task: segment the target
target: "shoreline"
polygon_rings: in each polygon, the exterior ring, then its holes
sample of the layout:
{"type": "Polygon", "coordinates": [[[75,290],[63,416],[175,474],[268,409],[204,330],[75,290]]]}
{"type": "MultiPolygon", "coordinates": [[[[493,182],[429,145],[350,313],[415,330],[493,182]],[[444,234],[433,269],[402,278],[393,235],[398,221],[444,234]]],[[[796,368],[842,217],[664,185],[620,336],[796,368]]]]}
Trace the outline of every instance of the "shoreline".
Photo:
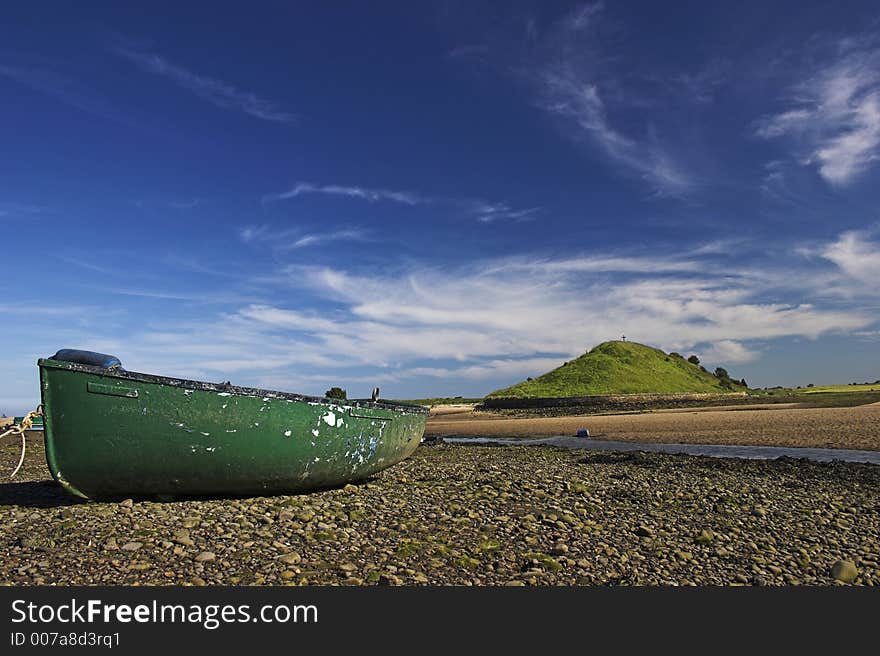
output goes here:
{"type": "Polygon", "coordinates": [[[549,417],[510,417],[464,407],[433,412],[429,416],[425,437],[534,438],[575,435],[579,429],[586,428],[594,438],[615,441],[645,443],[847,449],[863,451],[880,451],[880,403],[849,407],[810,408],[762,405],[757,407],[701,408],[673,409],[640,413],[589,415],[573,414],[549,417]]]}
{"type": "Polygon", "coordinates": [[[504,447],[527,446],[550,446],[573,450],[602,451],[621,453],[646,452],[710,457],[717,458],[770,460],[779,458],[800,459],[816,462],[828,462],[835,461],[872,464],[880,466],[880,451],[840,449],[821,449],[806,447],[792,447],[655,443],[625,442],[566,436],[535,438],[515,438],[459,437],[449,437],[435,438],[447,444],[468,445],[483,445],[504,447]]]}

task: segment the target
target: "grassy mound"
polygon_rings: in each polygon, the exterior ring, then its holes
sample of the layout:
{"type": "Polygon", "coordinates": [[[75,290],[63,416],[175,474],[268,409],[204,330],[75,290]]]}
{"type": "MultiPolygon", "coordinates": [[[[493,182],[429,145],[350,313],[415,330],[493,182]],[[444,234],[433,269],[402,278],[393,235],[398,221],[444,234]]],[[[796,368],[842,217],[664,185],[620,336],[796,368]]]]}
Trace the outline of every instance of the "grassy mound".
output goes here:
{"type": "Polygon", "coordinates": [[[539,377],[491,393],[488,397],[513,398],[557,397],[628,394],[719,393],[742,392],[748,389],[735,381],[720,379],[680,356],[666,353],[658,349],[634,342],[611,341],[600,344],[587,353],[539,377]]]}

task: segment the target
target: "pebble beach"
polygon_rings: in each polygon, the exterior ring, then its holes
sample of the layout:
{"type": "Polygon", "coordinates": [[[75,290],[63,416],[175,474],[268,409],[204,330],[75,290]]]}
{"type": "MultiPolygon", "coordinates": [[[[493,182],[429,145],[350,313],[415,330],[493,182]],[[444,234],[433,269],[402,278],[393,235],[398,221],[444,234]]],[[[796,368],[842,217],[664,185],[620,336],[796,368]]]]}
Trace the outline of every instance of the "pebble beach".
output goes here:
{"type": "MultiPolygon", "coordinates": [[[[0,482],[0,583],[7,585],[542,585],[877,585],[880,581],[880,467],[865,464],[819,463],[787,459],[768,461],[719,459],[655,453],[607,453],[543,447],[499,447],[423,444],[409,459],[360,484],[294,496],[174,500],[126,499],[110,503],[81,501],[65,493],[49,476],[40,440],[31,440],[24,468],[13,482],[0,482]]],[[[8,472],[17,459],[17,445],[6,442],[0,449],[0,466],[8,472]]]]}

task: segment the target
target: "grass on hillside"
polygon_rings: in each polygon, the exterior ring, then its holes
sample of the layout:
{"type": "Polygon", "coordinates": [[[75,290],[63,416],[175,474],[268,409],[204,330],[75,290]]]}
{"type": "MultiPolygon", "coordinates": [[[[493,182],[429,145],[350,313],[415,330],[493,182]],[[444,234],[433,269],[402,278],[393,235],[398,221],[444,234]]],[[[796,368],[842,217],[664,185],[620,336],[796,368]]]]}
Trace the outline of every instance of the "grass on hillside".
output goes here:
{"type": "Polygon", "coordinates": [[[484,399],[480,398],[466,398],[458,396],[460,397],[439,397],[419,399],[403,400],[395,400],[394,402],[406,403],[410,404],[427,406],[442,405],[473,404],[479,404],[484,399]]]}
{"type": "Polygon", "coordinates": [[[834,385],[815,387],[802,388],[794,391],[807,394],[835,392],[843,393],[880,391],[880,382],[876,382],[871,384],[841,385],[834,385]]]}
{"type": "Polygon", "coordinates": [[[795,389],[753,390],[749,393],[750,402],[771,403],[797,403],[812,407],[851,407],[880,402],[880,385],[845,386],[826,386],[822,388],[795,389]]]}
{"type": "Polygon", "coordinates": [[[543,375],[491,393],[488,397],[517,398],[586,396],[597,395],[635,394],[721,393],[744,392],[747,388],[734,381],[721,379],[680,356],[666,353],[658,349],[632,342],[613,341],[601,344],[585,354],[543,375]]]}

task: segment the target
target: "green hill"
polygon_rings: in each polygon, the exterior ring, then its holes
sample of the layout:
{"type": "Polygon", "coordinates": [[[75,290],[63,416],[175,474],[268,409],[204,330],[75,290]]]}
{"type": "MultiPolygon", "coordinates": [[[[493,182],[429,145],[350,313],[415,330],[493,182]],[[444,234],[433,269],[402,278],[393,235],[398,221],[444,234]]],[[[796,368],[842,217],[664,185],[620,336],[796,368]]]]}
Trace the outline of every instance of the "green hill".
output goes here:
{"type": "Polygon", "coordinates": [[[611,341],[600,344],[587,353],[539,377],[491,393],[488,397],[520,398],[659,393],[718,393],[747,391],[746,387],[735,381],[721,379],[676,354],[668,354],[658,349],[634,342],[611,341]]]}

